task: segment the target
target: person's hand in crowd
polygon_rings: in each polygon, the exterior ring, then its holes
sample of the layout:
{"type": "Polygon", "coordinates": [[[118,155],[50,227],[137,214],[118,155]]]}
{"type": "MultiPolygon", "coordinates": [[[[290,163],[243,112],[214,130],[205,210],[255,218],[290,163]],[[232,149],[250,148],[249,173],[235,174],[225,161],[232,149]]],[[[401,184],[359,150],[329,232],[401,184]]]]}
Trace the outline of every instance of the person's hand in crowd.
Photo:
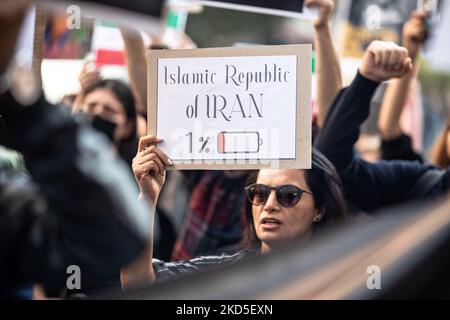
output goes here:
{"type": "Polygon", "coordinates": [[[393,78],[401,78],[410,72],[413,67],[412,62],[407,49],[392,42],[380,41],[373,41],[366,50],[359,71],[361,75],[369,79],[377,82],[381,82],[389,80],[393,78]]]}
{"type": "MultiPolygon", "coordinates": [[[[385,92],[381,106],[378,121],[378,128],[381,136],[385,142],[389,141],[393,141],[400,138],[403,134],[400,124],[400,119],[404,108],[407,103],[409,94],[410,94],[412,85],[416,76],[416,72],[411,72],[400,79],[394,80],[390,82],[385,92]]],[[[404,46],[408,51],[410,58],[414,61],[419,53],[421,46],[427,37],[427,27],[426,23],[427,15],[424,11],[416,11],[411,14],[411,18],[403,25],[403,37],[402,41],[404,46]]],[[[411,152],[408,154],[404,154],[400,157],[409,157],[419,159],[421,158],[410,148],[411,152]]],[[[384,154],[383,158],[392,156],[384,154]]],[[[400,149],[405,150],[405,148],[400,149]]]]}
{"type": "Polygon", "coordinates": [[[173,165],[172,161],[157,147],[157,143],[163,141],[152,134],[144,137],[140,138],[137,155],[133,160],[132,169],[140,189],[141,195],[152,201],[152,205],[155,206],[160,192],[165,182],[166,174],[165,175],[166,167],[173,165]]]}
{"type": "Polygon", "coordinates": [[[306,0],[305,5],[308,8],[317,8],[318,10],[318,17],[317,19],[313,21],[313,24],[316,29],[324,28],[325,27],[329,27],[329,23],[332,16],[332,14],[334,6],[334,1],[332,0],[306,0]]]}
{"type": "Polygon", "coordinates": [[[92,61],[89,61],[85,63],[84,64],[79,77],[79,81],[81,89],[81,92],[85,92],[87,88],[88,88],[101,80],[100,72],[99,70],[92,61]]]}
{"type": "Polygon", "coordinates": [[[426,40],[428,36],[427,24],[426,22],[428,15],[425,11],[415,11],[411,14],[411,18],[404,24],[402,34],[402,40],[403,44],[408,50],[411,58],[415,59],[419,52],[422,45],[426,40]]]}
{"type": "Polygon", "coordinates": [[[21,25],[27,10],[31,4],[31,0],[2,0],[0,3],[0,37],[1,41],[0,52],[0,90],[5,89],[2,88],[1,77],[6,70],[14,53],[16,46],[15,44],[20,31],[21,25]]]}
{"type": "Polygon", "coordinates": [[[84,64],[80,73],[79,77],[80,91],[77,95],[73,103],[72,108],[72,112],[76,113],[80,110],[83,110],[83,102],[86,90],[91,86],[102,80],[101,79],[100,72],[93,61],[88,61],[84,63],[84,64]]]}
{"type": "Polygon", "coordinates": [[[317,126],[322,127],[331,104],[342,87],[342,74],[338,54],[333,42],[332,34],[330,24],[334,7],[334,0],[306,0],[305,5],[309,8],[314,8],[318,10],[317,18],[312,21],[314,28],[314,45],[315,49],[316,73],[317,89],[315,99],[317,106],[317,126]]]}

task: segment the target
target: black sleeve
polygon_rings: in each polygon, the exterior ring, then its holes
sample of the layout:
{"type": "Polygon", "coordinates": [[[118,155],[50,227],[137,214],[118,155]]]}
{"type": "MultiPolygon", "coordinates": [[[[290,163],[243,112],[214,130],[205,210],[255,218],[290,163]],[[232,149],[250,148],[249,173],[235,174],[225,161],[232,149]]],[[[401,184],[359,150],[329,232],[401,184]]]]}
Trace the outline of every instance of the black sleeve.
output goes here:
{"type": "Polygon", "coordinates": [[[153,259],[152,264],[158,282],[162,282],[167,280],[179,278],[180,276],[200,271],[204,271],[218,266],[232,264],[247,258],[251,258],[257,254],[254,250],[244,249],[232,254],[221,253],[221,255],[211,256],[200,256],[187,261],[165,262],[157,259],[153,259]]]}
{"type": "Polygon", "coordinates": [[[412,141],[410,137],[406,134],[402,134],[402,135],[392,140],[388,140],[382,139],[381,144],[381,155],[382,159],[387,160],[397,160],[418,161],[423,164],[423,159],[421,155],[415,152],[412,146],[412,141]]]}
{"type": "MultiPolygon", "coordinates": [[[[23,256],[22,264],[43,266],[36,275],[41,278],[37,282],[42,281],[51,294],[56,294],[66,286],[67,270],[68,265],[76,265],[80,267],[82,289],[95,288],[110,283],[117,283],[120,269],[142,251],[147,242],[150,228],[147,206],[137,200],[138,191],[126,166],[116,156],[107,141],[88,126],[75,121],[66,110],[48,104],[42,97],[36,104],[22,110],[16,106],[4,107],[5,103],[0,103],[0,113],[5,124],[1,139],[3,144],[22,153],[33,181],[37,184],[47,203],[51,223],[42,223],[41,219],[28,219],[32,224],[19,238],[31,238],[31,232],[36,226],[40,230],[41,240],[28,245],[34,247],[35,254],[23,256]]],[[[9,250],[18,250],[14,246],[9,250]]]]}
{"type": "Polygon", "coordinates": [[[429,168],[416,162],[392,161],[382,161],[375,164],[368,163],[355,155],[354,146],[359,137],[359,129],[364,120],[368,117],[371,99],[379,83],[369,80],[358,74],[350,86],[340,92],[330,109],[324,124],[315,142],[315,147],[325,155],[334,165],[338,171],[344,185],[344,192],[349,200],[363,210],[371,211],[384,206],[393,205],[407,200],[408,191],[417,179],[429,168]]]}
{"type": "Polygon", "coordinates": [[[353,147],[359,137],[359,130],[360,126],[369,115],[369,109],[371,98],[379,84],[369,80],[358,74],[350,86],[340,91],[329,110],[323,126],[318,135],[315,142],[315,147],[331,160],[338,171],[348,166],[355,157],[353,147]]]}

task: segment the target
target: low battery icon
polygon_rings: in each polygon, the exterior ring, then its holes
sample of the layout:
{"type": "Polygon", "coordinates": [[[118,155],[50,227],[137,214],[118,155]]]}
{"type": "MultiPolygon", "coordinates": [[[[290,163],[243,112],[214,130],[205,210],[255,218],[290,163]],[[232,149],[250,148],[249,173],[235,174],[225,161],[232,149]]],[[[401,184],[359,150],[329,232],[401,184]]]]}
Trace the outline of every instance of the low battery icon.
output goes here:
{"type": "Polygon", "coordinates": [[[218,153],[224,154],[237,153],[258,153],[261,146],[263,142],[260,138],[260,134],[256,131],[223,131],[218,133],[217,137],[218,141],[218,153]]]}

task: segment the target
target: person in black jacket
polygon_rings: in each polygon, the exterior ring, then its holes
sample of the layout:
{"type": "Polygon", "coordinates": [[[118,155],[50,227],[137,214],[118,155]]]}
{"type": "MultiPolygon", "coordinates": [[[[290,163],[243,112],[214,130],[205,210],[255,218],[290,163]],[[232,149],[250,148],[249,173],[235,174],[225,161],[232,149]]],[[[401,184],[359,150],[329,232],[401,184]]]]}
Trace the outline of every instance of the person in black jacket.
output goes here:
{"type": "Polygon", "coordinates": [[[347,198],[362,210],[371,211],[381,207],[393,205],[408,201],[418,201],[435,198],[444,194],[450,189],[450,170],[440,170],[432,166],[423,165],[417,162],[403,161],[383,161],[373,164],[367,162],[356,156],[353,147],[359,136],[359,127],[368,116],[369,112],[370,101],[376,89],[380,83],[395,77],[401,77],[412,70],[412,61],[406,49],[398,46],[394,43],[375,41],[368,48],[364,55],[362,65],[356,77],[350,86],[339,93],[329,111],[324,126],[318,136],[315,145],[335,166],[342,180],[347,198]]]}
{"type": "Polygon", "coordinates": [[[138,191],[126,167],[110,149],[107,140],[94,131],[89,125],[75,121],[66,110],[49,104],[43,97],[39,81],[34,82],[31,74],[13,66],[8,69],[17,35],[29,1],[8,1],[0,4],[0,33],[2,41],[0,48],[0,144],[21,152],[32,180],[5,170],[0,170],[0,298],[17,298],[18,288],[36,283],[42,284],[49,296],[60,296],[67,293],[70,266],[77,266],[81,272],[80,277],[81,291],[87,293],[120,285],[120,270],[142,252],[148,241],[151,227],[146,204],[136,201],[138,191]]]}

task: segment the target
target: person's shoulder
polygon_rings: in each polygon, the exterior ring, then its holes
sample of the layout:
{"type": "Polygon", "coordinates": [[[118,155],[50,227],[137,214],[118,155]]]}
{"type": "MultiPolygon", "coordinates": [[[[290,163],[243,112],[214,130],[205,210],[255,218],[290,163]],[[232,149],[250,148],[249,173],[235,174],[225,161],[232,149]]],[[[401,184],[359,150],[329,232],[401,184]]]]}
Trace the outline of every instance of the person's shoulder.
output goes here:
{"type": "Polygon", "coordinates": [[[444,170],[442,168],[442,174],[441,183],[443,184],[443,188],[445,191],[449,191],[450,189],[450,165],[448,168],[444,170]]]}
{"type": "Polygon", "coordinates": [[[245,257],[255,255],[257,251],[250,249],[243,249],[233,253],[223,253],[216,255],[205,255],[196,257],[189,260],[183,261],[176,261],[166,262],[158,259],[152,258],[153,266],[157,268],[165,268],[180,267],[186,267],[194,265],[199,266],[205,264],[211,265],[212,264],[218,264],[223,263],[234,260],[238,260],[245,257]]]}
{"type": "Polygon", "coordinates": [[[411,186],[408,194],[410,198],[411,197],[423,200],[428,199],[433,199],[438,198],[448,191],[450,186],[450,171],[431,165],[427,166],[423,166],[425,170],[414,182],[411,186]]]}
{"type": "Polygon", "coordinates": [[[232,254],[224,254],[225,257],[231,259],[236,259],[236,260],[244,258],[249,257],[255,256],[260,254],[259,250],[251,248],[244,248],[232,254]]]}
{"type": "Polygon", "coordinates": [[[179,275],[207,269],[216,266],[234,263],[243,259],[257,254],[256,251],[249,249],[243,249],[231,254],[224,253],[217,255],[200,256],[187,261],[165,262],[157,259],[153,259],[152,262],[158,281],[177,278],[179,275]]]}
{"type": "Polygon", "coordinates": [[[415,171],[420,175],[430,170],[442,170],[442,169],[434,165],[430,164],[425,164],[417,160],[411,161],[413,160],[404,160],[398,159],[400,160],[381,160],[376,163],[381,166],[394,167],[398,170],[415,171]]]}
{"type": "Polygon", "coordinates": [[[202,263],[207,263],[207,264],[216,262],[217,263],[226,263],[235,261],[240,260],[244,258],[252,256],[256,254],[256,251],[252,249],[242,249],[233,253],[222,253],[219,255],[200,256],[195,258],[191,260],[190,261],[197,264],[202,263]]]}

